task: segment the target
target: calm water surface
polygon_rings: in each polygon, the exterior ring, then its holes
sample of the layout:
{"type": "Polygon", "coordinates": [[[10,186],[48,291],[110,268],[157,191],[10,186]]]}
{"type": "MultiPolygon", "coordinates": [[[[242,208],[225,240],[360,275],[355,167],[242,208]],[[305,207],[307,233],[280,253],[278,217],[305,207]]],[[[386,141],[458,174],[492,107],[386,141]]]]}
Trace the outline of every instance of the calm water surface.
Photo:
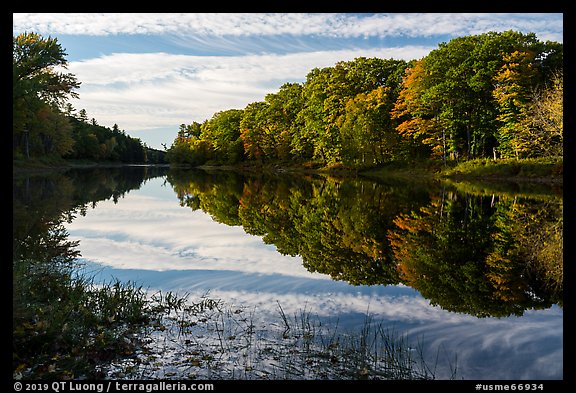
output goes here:
{"type": "Polygon", "coordinates": [[[306,311],[326,324],[338,324],[340,329],[361,329],[369,314],[372,320],[406,334],[414,346],[422,346],[431,362],[440,364],[435,376],[440,379],[450,377],[449,364],[457,363],[459,379],[563,379],[562,236],[562,190],[496,190],[492,187],[386,182],[363,179],[338,179],[320,176],[287,176],[240,175],[231,172],[175,171],[152,173],[150,169],[134,168],[127,170],[77,171],[67,175],[68,190],[86,205],[66,226],[70,240],[79,241],[80,259],[86,270],[101,280],[117,279],[135,282],[149,289],[191,294],[191,299],[206,296],[256,310],[258,314],[277,324],[279,303],[288,316],[306,311]]]}

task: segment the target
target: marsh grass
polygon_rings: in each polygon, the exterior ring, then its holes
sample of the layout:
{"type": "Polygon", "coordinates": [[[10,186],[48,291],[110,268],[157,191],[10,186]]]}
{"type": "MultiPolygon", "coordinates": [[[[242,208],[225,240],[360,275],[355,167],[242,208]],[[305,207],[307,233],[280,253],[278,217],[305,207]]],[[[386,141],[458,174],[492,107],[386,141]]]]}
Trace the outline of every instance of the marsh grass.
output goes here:
{"type": "Polygon", "coordinates": [[[28,260],[20,260],[13,263],[13,373],[15,378],[59,378],[63,379],[80,378],[95,378],[101,376],[93,370],[96,364],[133,353],[138,344],[137,334],[141,326],[148,324],[151,315],[146,308],[146,292],[134,284],[115,282],[96,285],[91,278],[76,275],[69,264],[49,263],[40,263],[28,260]]]}
{"type": "MultiPolygon", "coordinates": [[[[421,342],[415,347],[411,347],[407,336],[388,328],[368,315],[359,331],[346,331],[339,328],[337,323],[326,323],[305,309],[291,315],[287,314],[279,303],[277,318],[271,322],[262,317],[258,311],[229,306],[205,296],[195,303],[172,309],[170,314],[163,317],[153,329],[147,332],[148,343],[137,356],[112,364],[106,371],[108,378],[137,379],[267,379],[330,380],[349,379],[426,380],[435,379],[440,362],[439,356],[431,366],[425,359],[424,348],[421,342]]],[[[454,361],[447,364],[451,378],[456,378],[457,368],[454,361]]]]}

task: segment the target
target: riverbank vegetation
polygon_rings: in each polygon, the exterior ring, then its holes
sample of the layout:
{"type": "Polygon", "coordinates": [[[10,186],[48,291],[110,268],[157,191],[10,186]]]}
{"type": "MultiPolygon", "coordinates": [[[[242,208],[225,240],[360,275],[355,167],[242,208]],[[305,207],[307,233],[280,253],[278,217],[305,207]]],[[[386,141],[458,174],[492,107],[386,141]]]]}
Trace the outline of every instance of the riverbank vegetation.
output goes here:
{"type": "Polygon", "coordinates": [[[355,172],[367,170],[384,174],[395,168],[419,173],[423,167],[446,176],[487,176],[491,178],[513,176],[530,180],[554,177],[560,179],[563,148],[563,44],[538,40],[535,35],[507,31],[460,37],[440,45],[423,58],[408,61],[389,58],[358,58],[311,70],[303,83],[285,83],[276,91],[242,109],[222,110],[202,122],[195,121],[181,125],[171,146],[165,152],[150,148],[115,125],[111,128],[100,126],[95,118],[90,119],[84,109],[76,111],[69,99],[77,97],[81,83],[72,73],[66,73],[66,53],[55,38],[45,38],[33,33],[25,33],[13,38],[13,157],[20,167],[25,160],[49,157],[99,162],[138,163],[169,163],[175,166],[217,165],[256,168],[282,167],[355,172]],[[532,172],[527,177],[518,167],[528,167],[520,160],[539,158],[529,164],[532,172]],[[556,167],[550,172],[544,173],[551,163],[556,167]],[[534,171],[540,171],[543,176],[534,176],[534,171]],[[489,159],[499,162],[487,165],[489,159]],[[497,176],[492,170],[503,171],[497,176]]]}
{"type": "Polygon", "coordinates": [[[463,162],[451,168],[447,168],[442,172],[444,176],[456,178],[460,177],[489,179],[509,179],[509,178],[538,180],[547,181],[561,181],[563,173],[563,162],[561,158],[555,157],[541,157],[537,158],[528,158],[520,160],[512,159],[493,160],[489,159],[477,159],[463,162]]]}
{"type": "Polygon", "coordinates": [[[451,180],[472,182],[476,181],[489,182],[499,181],[525,183],[544,183],[562,186],[563,182],[563,157],[538,157],[536,158],[525,158],[521,159],[509,158],[495,160],[491,158],[480,158],[458,162],[451,162],[445,165],[438,161],[422,161],[415,163],[408,163],[396,162],[363,171],[364,176],[380,178],[392,177],[402,179],[406,181],[414,180],[433,179],[451,180]]]}
{"type": "Polygon", "coordinates": [[[304,309],[288,315],[278,302],[276,319],[263,320],[260,315],[263,311],[225,303],[205,297],[192,304],[174,304],[154,328],[149,331],[147,348],[140,351],[133,357],[114,362],[107,368],[107,376],[117,379],[277,380],[434,380],[441,373],[443,379],[456,379],[459,372],[456,356],[439,350],[435,359],[422,348],[422,342],[399,332],[368,315],[358,329],[345,329],[333,324],[326,324],[321,318],[304,309]]]}

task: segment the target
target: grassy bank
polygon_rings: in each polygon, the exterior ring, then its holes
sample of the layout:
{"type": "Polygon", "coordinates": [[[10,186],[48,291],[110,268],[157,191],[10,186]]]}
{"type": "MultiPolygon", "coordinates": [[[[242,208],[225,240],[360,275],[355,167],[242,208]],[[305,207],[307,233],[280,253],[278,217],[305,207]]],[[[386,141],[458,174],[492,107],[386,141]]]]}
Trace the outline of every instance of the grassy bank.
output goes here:
{"type": "Polygon", "coordinates": [[[42,172],[56,170],[64,170],[69,168],[70,164],[65,160],[60,157],[52,156],[44,156],[46,157],[32,158],[28,159],[22,158],[15,158],[12,160],[13,166],[13,174],[23,173],[27,173],[42,172]]]}
{"type": "Polygon", "coordinates": [[[34,379],[60,379],[99,378],[103,376],[97,371],[97,365],[133,353],[139,344],[137,334],[140,328],[150,322],[153,317],[142,289],[129,284],[115,283],[96,285],[88,278],[75,276],[71,264],[46,263],[29,260],[19,260],[13,262],[13,373],[15,378],[34,379]]]}
{"type": "Polygon", "coordinates": [[[415,181],[430,181],[437,180],[438,176],[442,169],[442,164],[438,161],[423,160],[410,162],[402,161],[386,163],[378,167],[366,169],[360,172],[364,176],[379,179],[396,179],[408,182],[415,181]]]}
{"type": "Polygon", "coordinates": [[[396,178],[409,181],[450,179],[458,181],[488,181],[492,182],[505,181],[532,183],[541,183],[561,185],[563,181],[563,158],[535,158],[533,159],[501,159],[497,160],[487,159],[477,159],[459,162],[449,162],[444,166],[441,161],[396,162],[363,171],[363,175],[376,178],[396,178]]]}
{"type": "MultiPolygon", "coordinates": [[[[326,165],[319,162],[285,162],[266,164],[247,162],[234,165],[205,165],[198,167],[207,170],[231,170],[243,172],[264,173],[293,173],[308,174],[319,173],[334,176],[356,176],[360,175],[375,178],[391,178],[408,181],[420,181],[444,179],[467,180],[507,181],[558,184],[563,184],[563,157],[551,157],[553,158],[513,159],[476,159],[459,162],[448,162],[445,166],[440,160],[425,160],[409,162],[401,161],[388,163],[372,168],[359,168],[347,167],[338,163],[326,165]]],[[[75,160],[65,160],[61,158],[45,157],[40,159],[13,160],[13,173],[28,172],[85,167],[108,166],[123,166],[116,162],[112,163],[75,160]]]]}
{"type": "MultiPolygon", "coordinates": [[[[78,159],[64,159],[60,157],[48,156],[43,157],[26,159],[13,159],[13,175],[24,174],[44,173],[56,171],[65,171],[74,168],[114,168],[132,165],[145,165],[147,164],[133,163],[124,163],[116,161],[98,161],[78,159]]],[[[167,167],[169,164],[149,164],[150,166],[167,167]]]]}
{"type": "Polygon", "coordinates": [[[478,159],[462,162],[452,167],[447,167],[441,170],[440,175],[447,178],[460,179],[464,178],[494,180],[507,180],[537,182],[550,183],[563,183],[563,158],[535,158],[533,159],[501,159],[497,160],[487,159],[478,159]]]}

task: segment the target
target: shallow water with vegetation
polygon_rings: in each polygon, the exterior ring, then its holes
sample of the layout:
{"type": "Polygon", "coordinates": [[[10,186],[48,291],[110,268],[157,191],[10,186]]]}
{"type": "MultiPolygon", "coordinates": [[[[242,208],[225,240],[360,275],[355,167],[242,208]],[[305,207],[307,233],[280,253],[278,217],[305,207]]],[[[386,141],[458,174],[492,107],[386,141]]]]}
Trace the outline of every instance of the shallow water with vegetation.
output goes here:
{"type": "MultiPolygon", "coordinates": [[[[47,355],[33,365],[34,356],[23,350],[14,354],[14,374],[80,378],[73,364],[88,347],[93,351],[93,360],[82,367],[85,375],[107,378],[289,379],[563,379],[563,203],[561,186],[514,189],[509,187],[434,181],[409,181],[319,175],[238,173],[233,171],[182,170],[141,166],[81,169],[58,173],[14,176],[13,201],[14,233],[14,331],[21,344],[41,345],[47,355]],[[44,265],[29,263],[38,260],[66,266],[65,278],[81,277],[95,295],[81,300],[57,322],[28,307],[41,291],[26,279],[44,265]],[[96,330],[57,335],[56,326],[82,314],[96,330]],[[149,312],[143,315],[128,307],[113,311],[115,299],[129,300],[125,304],[146,304],[149,312]],[[82,313],[80,306],[99,310],[97,320],[82,313]],[[35,331],[36,342],[23,338],[35,331]]],[[[44,295],[55,310],[66,294],[44,295]]]]}

